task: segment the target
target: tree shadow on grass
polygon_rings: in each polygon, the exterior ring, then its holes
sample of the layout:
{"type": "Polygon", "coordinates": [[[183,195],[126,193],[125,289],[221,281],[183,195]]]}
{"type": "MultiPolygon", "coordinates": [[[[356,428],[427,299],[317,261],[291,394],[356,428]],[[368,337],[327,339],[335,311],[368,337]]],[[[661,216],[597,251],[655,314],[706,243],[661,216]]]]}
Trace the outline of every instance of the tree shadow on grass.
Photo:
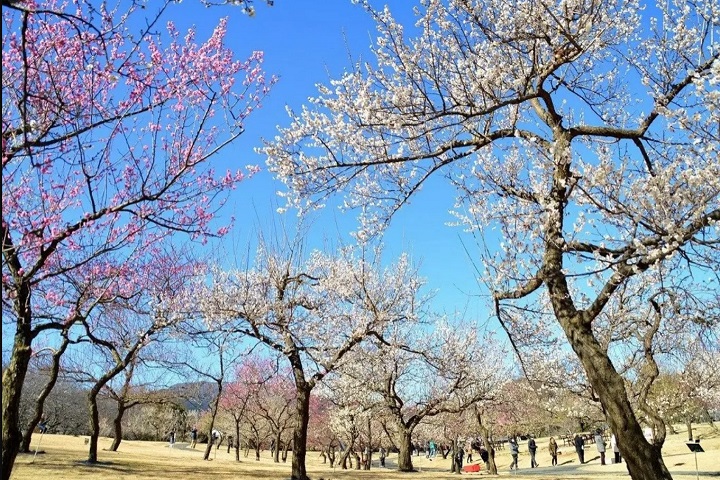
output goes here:
{"type": "Polygon", "coordinates": [[[73,462],[73,466],[83,466],[81,467],[96,469],[108,471],[115,471],[119,473],[128,474],[134,473],[132,472],[134,471],[126,466],[120,465],[114,462],[107,461],[103,461],[89,462],[87,460],[79,461],[73,462]]]}

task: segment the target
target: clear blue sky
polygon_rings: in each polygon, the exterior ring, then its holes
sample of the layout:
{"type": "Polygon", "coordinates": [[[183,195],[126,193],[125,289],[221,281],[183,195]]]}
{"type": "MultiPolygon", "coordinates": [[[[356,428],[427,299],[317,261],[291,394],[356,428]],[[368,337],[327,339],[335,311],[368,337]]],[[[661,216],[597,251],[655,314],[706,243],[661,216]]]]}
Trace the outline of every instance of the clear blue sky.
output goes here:
{"type": "MultiPolygon", "coordinates": [[[[235,230],[226,239],[224,248],[244,252],[258,228],[265,230],[271,227],[275,210],[284,201],[275,194],[283,185],[264,169],[264,157],[254,153],[254,148],[261,145],[261,139],[275,137],[277,125],[286,126],[289,122],[286,112],[286,105],[297,110],[318,92],[315,85],[338,77],[354,62],[374,59],[368,49],[378,35],[373,22],[361,6],[352,4],[350,0],[315,1],[309,0],[277,0],[272,8],[260,0],[256,0],[256,16],[251,18],[243,14],[240,8],[228,6],[205,8],[197,1],[186,1],[172,7],[167,13],[166,19],[172,19],[181,32],[193,24],[197,29],[197,43],[205,40],[221,17],[228,17],[229,45],[241,59],[257,49],[265,52],[265,71],[281,77],[262,107],[248,118],[245,133],[234,146],[213,161],[219,170],[250,164],[258,164],[265,170],[234,191],[223,213],[236,216],[235,230]]],[[[453,219],[448,212],[454,201],[454,190],[439,178],[431,182],[394,220],[384,239],[386,256],[390,259],[408,251],[421,266],[421,274],[427,279],[429,288],[438,291],[434,302],[436,311],[452,312],[456,310],[466,312],[467,320],[485,319],[488,315],[480,299],[469,296],[479,293],[473,271],[458,236],[462,233],[461,229],[447,226],[453,219]]],[[[335,243],[339,233],[345,236],[357,226],[354,212],[343,214],[335,208],[328,208],[320,214],[312,226],[310,247],[322,245],[323,237],[335,243]]],[[[406,30],[411,28],[413,2],[397,1],[390,3],[395,16],[408,20],[406,30]]]]}

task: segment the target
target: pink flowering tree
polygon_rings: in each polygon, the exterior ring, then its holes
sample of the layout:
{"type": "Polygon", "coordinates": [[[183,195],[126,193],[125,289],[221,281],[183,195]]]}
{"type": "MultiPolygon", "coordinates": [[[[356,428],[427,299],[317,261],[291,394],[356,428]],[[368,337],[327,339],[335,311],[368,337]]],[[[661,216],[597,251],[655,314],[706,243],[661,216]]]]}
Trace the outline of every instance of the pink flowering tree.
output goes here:
{"type": "MultiPolygon", "coordinates": [[[[234,379],[228,382],[223,390],[219,406],[220,410],[232,417],[234,428],[236,461],[240,461],[241,425],[244,422],[264,421],[271,428],[278,423],[273,423],[277,418],[269,413],[279,411],[280,422],[287,422],[285,413],[292,411],[292,398],[294,394],[293,388],[283,388],[276,390],[278,385],[288,381],[289,377],[278,376],[278,363],[257,353],[251,353],[240,358],[235,366],[234,379]]],[[[256,460],[260,459],[260,442],[255,441],[256,460]]]]}
{"type": "Polygon", "coordinates": [[[659,446],[646,440],[623,378],[603,340],[603,313],[631,280],[648,284],[649,297],[660,291],[691,291],[683,287],[701,277],[706,287],[698,302],[717,297],[720,233],[720,144],[718,129],[720,50],[716,0],[639,1],[571,0],[556,2],[529,1],[510,4],[502,0],[432,0],[420,2],[412,31],[403,27],[389,7],[376,11],[369,0],[361,2],[377,22],[378,34],[371,62],[356,64],[352,70],[320,88],[318,96],[291,114],[290,124],[263,149],[271,169],[286,182],[289,206],[308,207],[325,204],[335,193],[345,195],[340,204],[360,211],[361,238],[380,232],[398,210],[408,205],[430,178],[445,177],[457,190],[454,213],[459,223],[476,232],[478,276],[496,314],[514,342],[532,333],[538,340],[558,333],[576,354],[605,411],[631,475],[636,480],[670,480],[659,446]]]}
{"type": "Polygon", "coordinates": [[[3,300],[15,325],[12,355],[3,374],[2,414],[2,479],[8,480],[20,442],[17,411],[23,382],[35,338],[42,332],[60,332],[100,297],[124,288],[118,281],[125,266],[173,233],[182,232],[197,240],[226,232],[227,226],[215,227],[213,219],[226,193],[246,176],[239,170],[218,173],[208,166],[209,159],[234,141],[243,131],[244,120],[256,108],[274,80],[261,71],[262,54],[257,52],[240,62],[224,44],[226,20],[220,22],[207,40],[197,44],[194,31],[178,32],[171,22],[161,25],[160,18],[175,2],[120,2],[112,4],[79,1],[71,3],[3,2],[2,221],[2,266],[3,300]],[[68,284],[63,277],[104,277],[105,284],[84,295],[80,306],[75,298],[67,296],[68,284]]]}

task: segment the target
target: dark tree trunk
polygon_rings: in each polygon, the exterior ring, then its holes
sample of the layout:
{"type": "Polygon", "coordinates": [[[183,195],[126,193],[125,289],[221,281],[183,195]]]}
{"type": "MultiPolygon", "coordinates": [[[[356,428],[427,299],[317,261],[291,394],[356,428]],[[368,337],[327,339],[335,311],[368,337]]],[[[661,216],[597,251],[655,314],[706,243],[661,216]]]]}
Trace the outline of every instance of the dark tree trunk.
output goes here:
{"type": "Polygon", "coordinates": [[[63,340],[60,346],[52,356],[52,362],[47,383],[36,399],[34,414],[26,427],[20,451],[25,452],[30,452],[30,446],[32,435],[36,427],[42,418],[44,410],[44,403],[54,387],[57,380],[60,368],[60,360],[62,356],[67,348],[69,341],[66,330],[63,333],[63,340]]]}
{"type": "Polygon", "coordinates": [[[296,424],[293,436],[293,450],[292,469],[291,480],[309,480],[306,471],[307,432],[309,419],[309,407],[311,388],[306,382],[298,383],[298,372],[296,372],[296,424]]]}
{"type": "Polygon", "coordinates": [[[487,426],[486,428],[484,424],[480,423],[479,427],[479,431],[484,447],[488,453],[488,473],[492,475],[498,475],[497,466],[495,462],[494,455],[492,454],[494,450],[489,440],[489,436],[487,426]]]}
{"type": "MultiPolygon", "coordinates": [[[[22,390],[32,352],[31,347],[32,336],[31,323],[30,289],[28,283],[22,283],[16,293],[17,297],[14,302],[14,308],[17,312],[16,329],[11,357],[8,365],[3,373],[2,382],[2,460],[1,464],[2,480],[9,480],[22,439],[19,427],[19,410],[22,390]]],[[[10,239],[3,225],[3,255],[5,255],[6,243],[10,239]]]]}
{"type": "Polygon", "coordinates": [[[688,441],[693,441],[693,433],[692,424],[691,420],[687,419],[686,420],[686,425],[687,429],[688,441]]]}
{"type": "Polygon", "coordinates": [[[126,404],[122,401],[118,401],[117,414],[113,420],[114,432],[114,438],[112,443],[110,447],[110,451],[117,451],[119,447],[122,440],[122,421],[124,414],[127,409],[126,404]]]}
{"type": "Polygon", "coordinates": [[[240,451],[241,447],[240,444],[240,419],[239,417],[235,419],[235,430],[236,436],[235,453],[236,461],[240,463],[240,451]]]}
{"type": "Polygon", "coordinates": [[[459,474],[461,473],[461,467],[457,461],[458,450],[461,448],[458,444],[456,440],[453,440],[452,458],[451,461],[451,472],[459,474]]]}
{"type": "MultiPolygon", "coordinates": [[[[626,458],[628,470],[633,480],[672,480],[671,476],[662,459],[660,446],[648,444],[629,401],[623,378],[614,368],[606,350],[599,344],[592,331],[591,311],[577,311],[563,268],[563,223],[568,193],[567,186],[571,176],[570,161],[572,157],[570,145],[572,138],[568,132],[554,118],[552,153],[555,166],[549,200],[552,205],[545,221],[546,233],[545,253],[543,258],[542,279],[547,288],[555,317],[562,327],[571,346],[581,362],[591,384],[595,390],[606,413],[609,424],[616,437],[620,452],[626,458]]],[[[608,283],[609,295],[617,284],[608,283]]]]}
{"type": "Polygon", "coordinates": [[[211,412],[211,420],[208,435],[208,442],[203,458],[205,460],[209,460],[211,451],[215,442],[214,442],[212,434],[214,427],[214,422],[217,415],[218,410],[223,388],[222,380],[216,380],[218,387],[217,393],[214,399],[211,412]]]}
{"type": "Polygon", "coordinates": [[[90,437],[88,458],[87,463],[97,463],[97,452],[100,426],[99,428],[99,412],[97,402],[97,396],[103,384],[97,383],[88,394],[88,401],[90,413],[90,429],[91,433],[90,437]]]}
{"type": "Polygon", "coordinates": [[[404,472],[409,472],[414,471],[412,460],[412,443],[411,439],[412,435],[412,430],[402,429],[401,428],[399,442],[398,465],[398,470],[404,472]]]}
{"type": "Polygon", "coordinates": [[[281,434],[281,433],[280,429],[278,429],[275,436],[275,443],[276,447],[273,453],[274,453],[273,458],[274,463],[279,463],[280,459],[281,434]]]}
{"type": "Polygon", "coordinates": [[[606,353],[594,337],[589,325],[587,327],[580,325],[578,321],[565,320],[561,322],[572,347],[582,363],[587,375],[608,415],[607,416],[611,429],[615,433],[619,450],[626,460],[628,469],[633,480],[673,480],[662,459],[660,446],[650,444],[645,438],[641,427],[636,418],[627,396],[622,378],[614,368],[606,353]]]}
{"type": "Polygon", "coordinates": [[[348,469],[347,463],[349,458],[350,452],[350,448],[348,447],[343,453],[343,454],[339,463],[341,464],[341,468],[344,470],[348,469]]]}
{"type": "Polygon", "coordinates": [[[289,442],[285,442],[283,451],[282,458],[283,463],[285,463],[287,462],[288,454],[291,448],[291,446],[289,442]]]}

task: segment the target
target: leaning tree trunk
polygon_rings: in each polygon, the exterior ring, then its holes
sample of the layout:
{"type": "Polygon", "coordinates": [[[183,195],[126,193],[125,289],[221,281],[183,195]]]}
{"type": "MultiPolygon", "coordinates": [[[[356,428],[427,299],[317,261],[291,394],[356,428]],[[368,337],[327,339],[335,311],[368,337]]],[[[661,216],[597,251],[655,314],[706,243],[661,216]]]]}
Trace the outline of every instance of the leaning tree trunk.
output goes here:
{"type": "Polygon", "coordinates": [[[122,421],[124,414],[127,409],[126,404],[122,401],[118,402],[117,414],[113,420],[114,438],[109,450],[114,452],[118,450],[119,447],[122,440],[122,421]]]}
{"type": "Polygon", "coordinates": [[[411,438],[412,434],[412,430],[405,429],[401,428],[399,433],[400,437],[398,459],[398,470],[404,472],[410,472],[414,471],[412,460],[412,443],[411,438]]]}
{"type": "Polygon", "coordinates": [[[289,442],[285,442],[283,451],[282,458],[283,463],[285,463],[287,462],[288,454],[291,449],[291,446],[289,442]]]}
{"type": "MultiPolygon", "coordinates": [[[[607,418],[612,430],[616,435],[617,445],[622,455],[626,460],[629,472],[633,480],[673,480],[663,461],[661,454],[661,446],[648,443],[636,418],[627,396],[622,377],[618,374],[604,350],[594,337],[590,325],[582,325],[578,318],[565,318],[561,322],[572,347],[578,356],[591,383],[608,414],[607,418]]],[[[562,314],[555,313],[562,319],[562,314]]]]}
{"type": "Polygon", "coordinates": [[[54,387],[58,378],[60,367],[60,360],[66,349],[69,344],[69,339],[67,335],[67,331],[63,331],[63,340],[59,348],[52,354],[52,362],[47,383],[36,399],[34,414],[26,426],[25,432],[20,449],[23,452],[30,452],[30,446],[32,435],[36,427],[42,418],[44,410],[44,403],[54,387]]]}
{"type": "MultiPolygon", "coordinates": [[[[563,223],[568,194],[567,186],[571,180],[572,173],[570,167],[572,156],[570,145],[572,138],[570,132],[564,129],[559,118],[548,115],[554,138],[551,154],[555,165],[545,221],[546,239],[541,280],[547,287],[554,314],[563,329],[570,344],[580,361],[607,414],[607,418],[612,430],[616,435],[617,444],[622,455],[626,458],[628,470],[633,480],[672,480],[671,476],[662,459],[660,446],[648,444],[629,401],[622,376],[617,373],[605,349],[599,344],[592,331],[591,311],[577,311],[563,268],[563,223]]],[[[606,287],[605,295],[610,295],[622,279],[612,278],[606,287]]]]}
{"type": "MultiPolygon", "coordinates": [[[[14,309],[17,313],[16,329],[10,361],[2,375],[2,460],[1,464],[2,480],[9,480],[22,439],[19,427],[19,410],[22,390],[32,353],[31,346],[32,337],[31,324],[30,287],[26,282],[22,282],[16,293],[16,298],[14,302],[14,309]]],[[[3,225],[3,252],[5,255],[5,241],[8,236],[3,225]]]]}
{"type": "Polygon", "coordinates": [[[498,475],[497,468],[494,458],[494,454],[492,456],[493,448],[490,443],[489,438],[489,433],[488,429],[483,422],[481,413],[476,404],[475,408],[476,420],[477,420],[479,433],[483,443],[483,445],[487,452],[488,456],[488,473],[492,475],[498,475]]]}
{"type": "Polygon", "coordinates": [[[220,401],[222,393],[222,381],[217,381],[218,386],[218,390],[215,398],[213,404],[211,412],[211,418],[210,425],[208,433],[208,441],[203,458],[205,460],[209,460],[212,449],[215,442],[213,438],[212,433],[214,426],[215,419],[217,415],[220,401]]]}

